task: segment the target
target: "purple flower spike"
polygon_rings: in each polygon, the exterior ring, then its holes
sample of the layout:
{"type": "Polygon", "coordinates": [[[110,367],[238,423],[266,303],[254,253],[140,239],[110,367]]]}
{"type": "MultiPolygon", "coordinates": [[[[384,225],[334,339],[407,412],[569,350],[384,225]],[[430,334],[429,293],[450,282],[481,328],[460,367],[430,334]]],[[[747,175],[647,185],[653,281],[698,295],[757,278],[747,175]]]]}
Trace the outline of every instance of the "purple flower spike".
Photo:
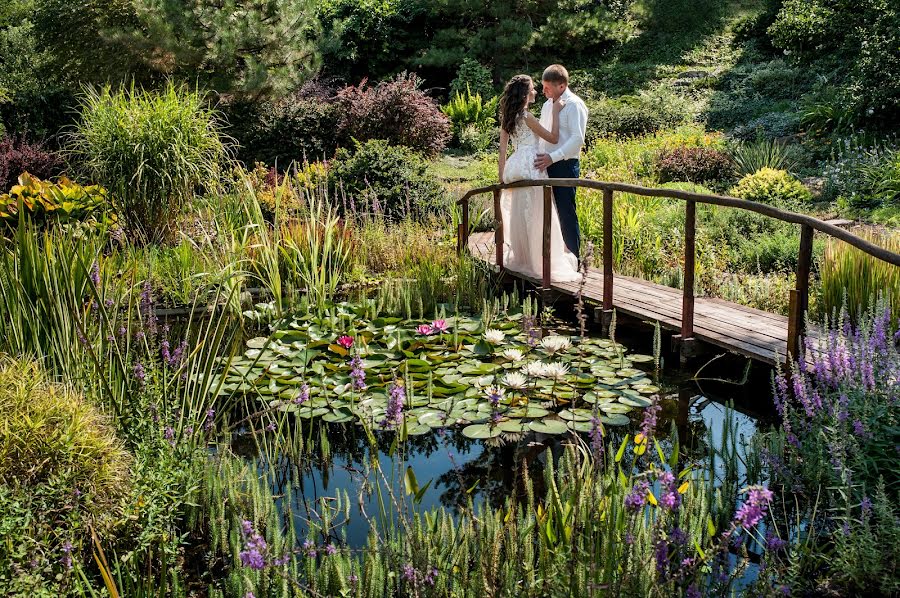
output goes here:
{"type": "Polygon", "coordinates": [[[758,524],[766,514],[769,505],[773,497],[773,492],[762,486],[753,486],[749,488],[747,499],[735,515],[735,525],[743,528],[748,529],[758,524]]]}

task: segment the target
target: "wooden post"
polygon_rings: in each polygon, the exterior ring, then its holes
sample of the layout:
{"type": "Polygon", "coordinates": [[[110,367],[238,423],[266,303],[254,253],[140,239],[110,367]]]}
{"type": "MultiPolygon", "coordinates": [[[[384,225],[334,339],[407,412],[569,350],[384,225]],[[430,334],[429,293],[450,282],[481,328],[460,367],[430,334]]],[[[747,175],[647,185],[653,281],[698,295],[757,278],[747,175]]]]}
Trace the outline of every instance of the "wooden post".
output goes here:
{"type": "Polygon", "coordinates": [[[611,311],[613,308],[613,283],[614,279],[613,270],[613,190],[604,188],[603,193],[603,269],[603,311],[611,311]]]}
{"type": "Polygon", "coordinates": [[[464,199],[461,204],[461,224],[459,225],[458,238],[458,251],[460,255],[466,250],[468,241],[469,223],[469,204],[468,199],[464,199]]]}
{"type": "Polygon", "coordinates": [[[495,233],[495,248],[496,264],[499,269],[503,269],[504,232],[504,226],[500,204],[501,194],[501,190],[495,190],[493,195],[494,203],[495,233]]]}
{"type": "Polygon", "coordinates": [[[802,338],[805,333],[805,315],[808,308],[809,286],[809,281],[811,266],[814,230],[810,225],[801,225],[801,231],[795,289],[790,291],[789,315],[787,349],[789,359],[798,359],[802,345],[802,338]]]}
{"type": "Polygon", "coordinates": [[[544,186],[543,191],[543,214],[542,257],[542,286],[545,291],[549,290],[551,286],[551,251],[550,242],[551,238],[552,196],[552,188],[549,186],[544,186]]]}
{"type": "Polygon", "coordinates": [[[684,267],[681,333],[681,341],[693,338],[694,302],[695,253],[696,233],[696,202],[689,199],[686,203],[685,230],[685,263],[684,267]]]}

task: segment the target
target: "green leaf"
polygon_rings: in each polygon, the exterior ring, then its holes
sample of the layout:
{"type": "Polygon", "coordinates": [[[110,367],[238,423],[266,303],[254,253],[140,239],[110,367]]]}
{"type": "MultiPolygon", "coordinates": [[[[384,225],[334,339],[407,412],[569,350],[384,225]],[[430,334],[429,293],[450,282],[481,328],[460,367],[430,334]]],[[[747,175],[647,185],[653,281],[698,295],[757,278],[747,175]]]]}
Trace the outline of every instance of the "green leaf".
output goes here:
{"type": "Polygon", "coordinates": [[[419,490],[419,486],[413,469],[411,466],[408,466],[406,472],[405,479],[404,479],[406,494],[409,495],[413,494],[417,494],[419,490]]]}
{"type": "Polygon", "coordinates": [[[630,434],[626,434],[625,438],[624,438],[622,443],[616,454],[615,458],[615,462],[620,462],[623,456],[628,443],[630,439],[630,434]]]}

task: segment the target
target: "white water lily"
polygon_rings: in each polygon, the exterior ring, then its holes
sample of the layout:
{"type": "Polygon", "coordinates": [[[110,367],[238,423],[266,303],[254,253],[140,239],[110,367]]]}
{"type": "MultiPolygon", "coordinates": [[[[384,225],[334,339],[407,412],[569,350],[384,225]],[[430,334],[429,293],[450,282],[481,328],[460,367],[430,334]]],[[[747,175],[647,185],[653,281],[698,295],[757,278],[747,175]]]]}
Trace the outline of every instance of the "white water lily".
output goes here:
{"type": "Polygon", "coordinates": [[[516,372],[508,372],[503,379],[503,383],[509,388],[518,390],[526,388],[527,384],[527,378],[522,373],[516,372]]]}
{"type": "Polygon", "coordinates": [[[524,355],[520,349],[509,348],[504,350],[502,354],[503,357],[513,362],[517,362],[522,360],[524,355]]]}
{"type": "Polygon", "coordinates": [[[544,349],[552,355],[558,352],[567,350],[571,347],[571,343],[569,339],[565,337],[557,335],[552,335],[543,338],[540,343],[542,348],[544,349]]]}
{"type": "Polygon", "coordinates": [[[568,366],[558,362],[556,363],[545,364],[544,369],[543,376],[550,379],[557,380],[561,380],[568,374],[569,370],[568,366]]]}
{"type": "Polygon", "coordinates": [[[490,343],[495,345],[500,344],[505,340],[505,334],[503,331],[495,329],[487,329],[484,334],[485,340],[490,343]]]}
{"type": "Polygon", "coordinates": [[[505,389],[499,386],[493,385],[485,388],[485,393],[489,399],[494,398],[498,401],[502,399],[505,394],[505,389]]]}
{"type": "Polygon", "coordinates": [[[544,377],[545,373],[546,366],[543,362],[537,361],[533,361],[528,363],[522,368],[521,372],[525,375],[531,377],[544,377]]]}

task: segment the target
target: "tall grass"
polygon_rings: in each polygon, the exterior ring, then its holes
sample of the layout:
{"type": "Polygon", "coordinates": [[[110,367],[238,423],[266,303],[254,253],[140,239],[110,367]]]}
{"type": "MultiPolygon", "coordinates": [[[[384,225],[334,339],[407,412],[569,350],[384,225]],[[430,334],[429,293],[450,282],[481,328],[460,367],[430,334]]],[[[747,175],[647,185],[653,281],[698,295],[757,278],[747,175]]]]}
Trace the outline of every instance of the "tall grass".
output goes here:
{"type": "Polygon", "coordinates": [[[799,164],[799,161],[792,150],[787,144],[774,140],[760,140],[753,142],[736,144],[731,150],[732,157],[738,172],[739,176],[751,175],[765,168],[795,172],[799,164]]]}
{"type": "MultiPolygon", "coordinates": [[[[845,302],[850,319],[855,323],[881,296],[891,309],[893,325],[897,323],[900,316],[900,268],[877,259],[836,239],[828,239],[821,268],[822,302],[823,315],[834,315],[840,311],[845,302]]],[[[889,229],[860,228],[853,232],[867,240],[894,252],[900,252],[900,233],[889,229]]]]}
{"type": "Polygon", "coordinates": [[[219,119],[200,93],[170,82],[160,91],[141,90],[133,86],[114,91],[109,86],[102,89],[88,88],[81,102],[81,120],[68,136],[68,144],[75,163],[82,165],[89,175],[110,190],[119,211],[131,231],[151,242],[164,239],[183,205],[190,200],[198,187],[214,184],[219,179],[220,165],[226,160],[228,152],[224,144],[219,119]]]}

